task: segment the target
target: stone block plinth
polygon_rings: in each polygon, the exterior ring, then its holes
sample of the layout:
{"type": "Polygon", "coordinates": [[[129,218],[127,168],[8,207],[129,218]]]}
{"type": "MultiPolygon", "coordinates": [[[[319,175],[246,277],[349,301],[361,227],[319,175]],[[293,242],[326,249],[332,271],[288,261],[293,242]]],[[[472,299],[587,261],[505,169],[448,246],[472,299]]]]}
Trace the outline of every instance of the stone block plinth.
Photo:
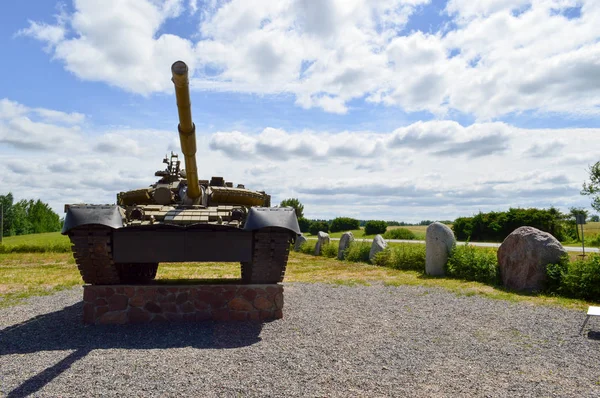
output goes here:
{"type": "Polygon", "coordinates": [[[283,286],[274,284],[261,285],[162,285],[85,285],[84,290],[83,322],[89,324],[115,324],[180,321],[203,321],[207,320],[224,321],[264,321],[282,318],[283,300],[283,286]]]}

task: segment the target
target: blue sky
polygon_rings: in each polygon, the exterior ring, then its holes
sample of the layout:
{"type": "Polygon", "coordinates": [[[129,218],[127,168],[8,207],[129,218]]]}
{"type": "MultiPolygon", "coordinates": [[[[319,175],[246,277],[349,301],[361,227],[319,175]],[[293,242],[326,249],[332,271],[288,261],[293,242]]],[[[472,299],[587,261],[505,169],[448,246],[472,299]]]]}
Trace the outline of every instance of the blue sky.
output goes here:
{"type": "Polygon", "coordinates": [[[328,218],[340,215],[410,221],[443,219],[514,206],[560,207],[588,206],[589,200],[578,194],[589,164],[600,160],[597,139],[600,126],[600,30],[595,22],[600,18],[600,4],[591,0],[485,0],[478,2],[463,0],[325,0],[317,3],[309,0],[263,1],[250,5],[243,1],[131,0],[99,2],[81,0],[61,3],[24,1],[4,4],[0,16],[0,38],[3,55],[0,66],[0,146],[1,193],[12,191],[18,198],[41,197],[58,211],[68,202],[112,203],[116,192],[150,184],[165,152],[177,149],[176,113],[169,75],[169,64],[181,58],[191,67],[193,113],[198,132],[200,175],[223,175],[257,189],[267,189],[277,201],[292,196],[305,203],[308,217],[328,218]]]}

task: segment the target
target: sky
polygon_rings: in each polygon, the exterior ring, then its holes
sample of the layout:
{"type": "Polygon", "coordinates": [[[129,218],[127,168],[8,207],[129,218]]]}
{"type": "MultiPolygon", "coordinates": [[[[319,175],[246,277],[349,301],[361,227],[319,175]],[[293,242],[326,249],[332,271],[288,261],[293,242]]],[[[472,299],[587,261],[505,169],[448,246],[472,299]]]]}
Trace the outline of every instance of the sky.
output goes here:
{"type": "Polygon", "coordinates": [[[16,199],[41,198],[62,216],[64,203],[115,203],[116,192],[145,187],[155,182],[154,172],[163,168],[162,159],[169,151],[179,151],[176,107],[169,66],[180,59],[190,66],[192,111],[197,130],[199,178],[219,177],[271,194],[273,204],[294,196],[304,204],[306,217],[328,219],[339,216],[403,221],[442,220],[517,207],[590,208],[591,198],[579,195],[590,165],[600,160],[600,17],[600,0],[261,0],[110,0],[42,1],[24,0],[0,4],[0,194],[12,192],[16,199]]]}

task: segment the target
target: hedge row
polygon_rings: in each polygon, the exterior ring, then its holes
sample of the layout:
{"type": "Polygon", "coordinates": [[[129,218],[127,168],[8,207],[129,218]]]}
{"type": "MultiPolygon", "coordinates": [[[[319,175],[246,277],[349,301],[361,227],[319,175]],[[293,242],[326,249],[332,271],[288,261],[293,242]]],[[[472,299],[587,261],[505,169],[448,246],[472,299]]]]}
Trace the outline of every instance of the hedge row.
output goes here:
{"type": "Polygon", "coordinates": [[[468,241],[492,241],[501,242],[512,232],[516,229],[523,226],[530,226],[549,233],[562,242],[566,237],[565,232],[564,221],[565,215],[555,208],[545,209],[516,209],[512,208],[505,212],[498,212],[480,213],[472,217],[460,217],[455,220],[452,227],[457,240],[468,241]]]}

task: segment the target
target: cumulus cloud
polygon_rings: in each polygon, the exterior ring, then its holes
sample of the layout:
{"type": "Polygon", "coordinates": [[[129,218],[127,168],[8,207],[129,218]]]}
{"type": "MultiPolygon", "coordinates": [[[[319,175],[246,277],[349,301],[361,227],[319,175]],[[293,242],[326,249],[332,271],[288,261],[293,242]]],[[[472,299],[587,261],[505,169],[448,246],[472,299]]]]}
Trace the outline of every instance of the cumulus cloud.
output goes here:
{"type": "Polygon", "coordinates": [[[550,141],[552,142],[540,143],[535,143],[524,152],[525,155],[530,157],[539,158],[555,156],[561,152],[561,150],[568,146],[567,144],[561,141],[550,141]]]}
{"type": "MultiPolygon", "coordinates": [[[[292,133],[279,129],[267,128],[258,134],[248,134],[237,131],[216,133],[211,137],[210,144],[211,149],[218,150],[231,157],[244,156],[259,156],[275,160],[283,161],[292,158],[323,159],[375,159],[397,150],[427,152],[439,156],[458,156],[479,157],[504,152],[509,148],[510,136],[507,132],[511,129],[503,123],[486,123],[464,127],[453,121],[435,121],[423,122],[419,121],[408,126],[400,128],[389,134],[376,134],[367,132],[315,133],[310,132],[292,133]]],[[[372,167],[365,164],[365,169],[372,169],[372,167]]]]}
{"type": "MultiPolygon", "coordinates": [[[[349,131],[334,132],[318,131],[290,132],[269,127],[256,134],[238,131],[198,135],[199,174],[204,180],[216,175],[252,189],[264,190],[273,196],[273,204],[287,197],[299,197],[306,207],[307,216],[314,218],[329,218],[337,215],[411,221],[436,218],[447,219],[489,210],[503,210],[508,207],[555,206],[565,210],[572,206],[588,206],[588,199],[579,195],[582,182],[587,179],[587,166],[600,158],[600,129],[522,129],[503,123],[477,123],[466,127],[452,121],[440,120],[414,123],[389,132],[349,131]],[[553,156],[540,156],[551,150],[553,156]],[[532,163],[531,156],[540,154],[532,163]]],[[[78,128],[61,119],[53,123],[35,120],[43,117],[35,109],[13,101],[1,101],[0,134],[0,186],[20,198],[38,197],[51,202],[54,209],[60,212],[64,203],[114,203],[116,192],[144,187],[156,181],[155,171],[164,167],[161,162],[168,147],[175,145],[173,131],[125,129],[86,125],[85,136],[78,128]],[[4,129],[15,122],[23,122],[25,127],[16,135],[14,128],[4,129]],[[29,139],[18,144],[2,145],[22,136],[29,139]],[[76,147],[65,147],[62,142],[70,138],[76,147]],[[42,151],[31,151],[34,144],[43,145],[42,151]],[[43,130],[43,135],[31,135],[43,130]],[[60,145],[52,146],[55,139],[60,145]]]]}
{"type": "Polygon", "coordinates": [[[31,108],[3,97],[0,101],[0,142],[20,149],[31,150],[39,150],[56,148],[62,146],[69,148],[75,147],[81,138],[80,126],[86,118],[83,114],[75,112],[70,113],[42,108],[31,108]]]}
{"type": "Polygon", "coordinates": [[[436,32],[403,31],[417,8],[431,6],[429,0],[332,0],[309,2],[305,0],[204,2],[173,0],[163,3],[147,0],[98,2],[91,0],[79,0],[72,14],[62,13],[55,24],[33,20],[18,33],[44,42],[54,58],[64,63],[66,69],[85,80],[101,81],[143,95],[171,89],[164,75],[173,60],[183,59],[191,66],[193,86],[198,89],[269,94],[292,93],[297,105],[306,108],[318,107],[328,112],[343,114],[349,112],[349,101],[356,99],[402,108],[407,111],[427,111],[443,117],[450,109],[473,115],[480,120],[490,120],[510,113],[527,111],[558,112],[574,115],[598,115],[600,32],[597,28],[600,6],[596,0],[486,0],[482,1],[450,0],[444,10],[450,23],[436,32]],[[199,33],[190,37],[183,37],[161,31],[166,22],[181,15],[187,6],[191,14],[200,13],[199,33]],[[568,13],[575,6],[577,13],[568,13]]]}

